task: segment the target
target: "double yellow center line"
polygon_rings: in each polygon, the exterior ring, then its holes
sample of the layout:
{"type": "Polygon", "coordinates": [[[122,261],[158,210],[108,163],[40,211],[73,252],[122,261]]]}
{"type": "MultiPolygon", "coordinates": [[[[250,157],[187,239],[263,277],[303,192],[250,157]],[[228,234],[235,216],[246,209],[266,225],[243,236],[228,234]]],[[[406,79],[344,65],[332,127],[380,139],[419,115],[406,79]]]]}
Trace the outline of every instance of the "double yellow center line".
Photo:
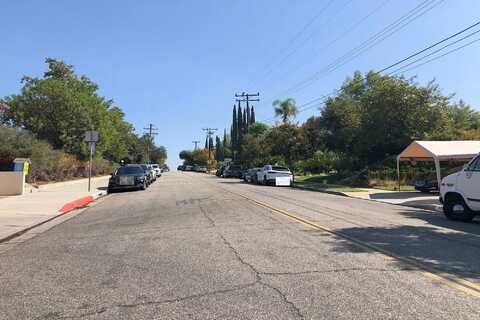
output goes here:
{"type": "Polygon", "coordinates": [[[390,251],[352,237],[348,235],[311,221],[307,220],[292,213],[272,206],[268,204],[249,197],[215,185],[216,187],[240,197],[258,206],[265,208],[310,228],[322,231],[347,240],[362,248],[373,251],[382,256],[388,260],[395,260],[408,266],[425,276],[476,298],[480,298],[480,285],[476,283],[446,272],[436,269],[412,259],[398,255],[390,251]]]}

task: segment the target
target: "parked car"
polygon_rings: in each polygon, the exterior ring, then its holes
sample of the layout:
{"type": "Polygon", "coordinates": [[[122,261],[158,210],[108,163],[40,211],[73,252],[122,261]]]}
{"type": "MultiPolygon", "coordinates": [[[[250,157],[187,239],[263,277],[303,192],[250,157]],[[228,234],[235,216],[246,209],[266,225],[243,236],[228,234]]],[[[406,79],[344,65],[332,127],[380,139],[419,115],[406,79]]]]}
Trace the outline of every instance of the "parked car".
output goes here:
{"type": "Polygon", "coordinates": [[[221,167],[217,169],[216,174],[217,177],[222,177],[223,173],[225,169],[225,166],[221,166],[221,167]]]}
{"type": "Polygon", "coordinates": [[[185,166],[184,165],[180,165],[177,167],[177,171],[184,171],[185,170],[185,166]]]}
{"type": "Polygon", "coordinates": [[[170,170],[171,169],[167,166],[169,165],[163,164],[161,168],[162,172],[169,172],[170,170]]]}
{"type": "Polygon", "coordinates": [[[128,164],[130,165],[121,166],[114,172],[109,180],[107,191],[109,193],[120,190],[137,189],[145,190],[148,186],[148,177],[146,172],[140,165],[128,164]]]}
{"type": "Polygon", "coordinates": [[[155,171],[157,177],[160,177],[162,174],[162,170],[158,164],[152,164],[152,166],[155,171]]]}
{"type": "Polygon", "coordinates": [[[439,190],[438,187],[438,182],[435,180],[416,180],[414,186],[415,184],[415,189],[421,192],[435,192],[439,190]]]}
{"type": "Polygon", "coordinates": [[[193,167],[194,166],[189,165],[185,166],[185,171],[193,171],[193,167]]]}
{"type": "Polygon", "coordinates": [[[152,164],[147,164],[148,168],[150,169],[152,173],[152,177],[153,181],[156,181],[157,177],[156,171],[155,170],[152,164]]]}
{"type": "Polygon", "coordinates": [[[240,165],[230,165],[226,167],[222,175],[222,177],[227,178],[232,178],[230,177],[237,178],[242,178],[242,173],[243,173],[242,169],[240,165]]]}
{"type": "Polygon", "coordinates": [[[207,171],[207,167],[205,166],[197,166],[195,169],[196,172],[206,173],[207,171]]]}
{"type": "Polygon", "coordinates": [[[153,173],[149,166],[146,164],[142,164],[139,166],[141,166],[145,173],[147,177],[147,185],[151,185],[149,184],[153,183],[153,173]]]}
{"type": "Polygon", "coordinates": [[[257,183],[265,185],[277,185],[277,178],[288,178],[285,185],[293,185],[293,175],[291,171],[287,167],[271,165],[265,165],[261,170],[257,172],[257,183]]]}
{"type": "Polygon", "coordinates": [[[440,192],[440,200],[443,204],[443,211],[448,219],[467,222],[471,221],[476,215],[480,214],[480,154],[471,161],[459,172],[444,177],[441,183],[440,192]]]}
{"type": "Polygon", "coordinates": [[[263,169],[261,168],[251,168],[253,169],[248,169],[244,175],[244,180],[249,183],[257,183],[257,173],[263,169]]]}

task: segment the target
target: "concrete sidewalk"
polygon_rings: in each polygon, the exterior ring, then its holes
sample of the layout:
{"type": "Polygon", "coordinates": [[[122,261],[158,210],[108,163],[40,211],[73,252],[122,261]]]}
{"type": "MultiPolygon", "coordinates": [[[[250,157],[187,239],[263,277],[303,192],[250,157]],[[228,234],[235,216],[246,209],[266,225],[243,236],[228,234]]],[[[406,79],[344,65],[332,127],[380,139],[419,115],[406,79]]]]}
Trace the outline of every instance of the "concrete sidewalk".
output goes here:
{"type": "Polygon", "coordinates": [[[95,198],[106,193],[109,176],[92,178],[92,186],[90,194],[87,190],[88,188],[88,179],[84,179],[43,185],[21,196],[12,196],[0,198],[0,240],[7,238],[21,231],[53,218],[69,210],[60,211],[65,205],[91,196],[95,198]]]}
{"type": "Polygon", "coordinates": [[[387,203],[412,207],[435,211],[442,212],[442,206],[440,203],[438,194],[433,194],[423,193],[416,191],[404,191],[400,192],[396,191],[390,191],[375,189],[365,189],[365,192],[344,192],[344,194],[350,197],[377,201],[387,203]]]}

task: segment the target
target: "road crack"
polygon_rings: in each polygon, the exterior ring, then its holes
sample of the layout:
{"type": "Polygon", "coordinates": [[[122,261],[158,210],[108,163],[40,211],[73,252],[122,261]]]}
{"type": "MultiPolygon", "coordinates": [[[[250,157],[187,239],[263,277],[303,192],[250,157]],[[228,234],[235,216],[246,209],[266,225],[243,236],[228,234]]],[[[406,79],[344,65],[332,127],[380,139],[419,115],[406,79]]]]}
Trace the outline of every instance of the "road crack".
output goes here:
{"type": "Polygon", "coordinates": [[[204,208],[200,205],[199,204],[199,208],[202,213],[207,220],[208,220],[211,227],[216,227],[215,221],[210,217],[204,208]]]}
{"type": "Polygon", "coordinates": [[[289,300],[283,292],[279,289],[263,280],[261,276],[263,273],[258,271],[253,265],[249,263],[244,259],[241,256],[237,250],[222,234],[218,233],[219,236],[223,241],[228,248],[232,251],[239,262],[244,265],[248,267],[255,276],[255,283],[258,283],[265,287],[270,289],[276,292],[280,296],[284,303],[288,305],[293,311],[299,319],[305,319],[304,315],[302,314],[300,310],[293,302],[289,300]]]}

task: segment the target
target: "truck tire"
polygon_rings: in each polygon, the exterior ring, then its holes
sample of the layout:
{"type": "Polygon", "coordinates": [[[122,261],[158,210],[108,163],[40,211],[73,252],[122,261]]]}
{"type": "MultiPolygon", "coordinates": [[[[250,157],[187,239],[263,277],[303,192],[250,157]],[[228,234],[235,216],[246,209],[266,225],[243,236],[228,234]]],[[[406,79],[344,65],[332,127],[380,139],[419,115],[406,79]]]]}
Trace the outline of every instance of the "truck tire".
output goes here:
{"type": "Polygon", "coordinates": [[[445,202],[443,208],[445,216],[450,220],[457,221],[468,222],[472,221],[476,214],[470,210],[461,196],[456,194],[451,194],[446,197],[445,202]]]}

